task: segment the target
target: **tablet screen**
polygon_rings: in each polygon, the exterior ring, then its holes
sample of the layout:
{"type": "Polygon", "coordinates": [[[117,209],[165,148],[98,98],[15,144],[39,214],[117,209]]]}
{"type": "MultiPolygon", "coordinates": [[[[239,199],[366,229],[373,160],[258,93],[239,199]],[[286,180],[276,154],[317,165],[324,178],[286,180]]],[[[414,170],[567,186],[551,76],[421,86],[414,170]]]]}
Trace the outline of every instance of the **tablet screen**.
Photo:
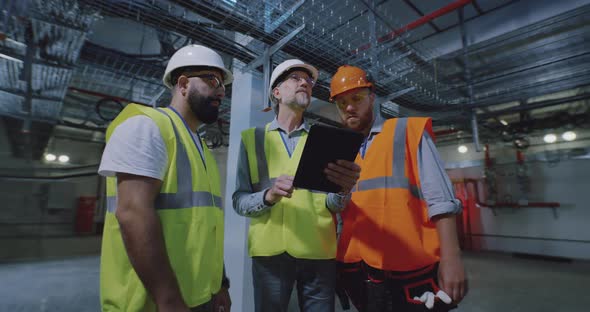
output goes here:
{"type": "Polygon", "coordinates": [[[315,125],[311,127],[296,173],[294,180],[294,186],[299,188],[336,193],[340,191],[340,186],[328,180],[324,172],[324,170],[330,162],[334,162],[340,159],[345,160],[354,161],[364,139],[363,134],[351,130],[320,125],[315,125]]]}

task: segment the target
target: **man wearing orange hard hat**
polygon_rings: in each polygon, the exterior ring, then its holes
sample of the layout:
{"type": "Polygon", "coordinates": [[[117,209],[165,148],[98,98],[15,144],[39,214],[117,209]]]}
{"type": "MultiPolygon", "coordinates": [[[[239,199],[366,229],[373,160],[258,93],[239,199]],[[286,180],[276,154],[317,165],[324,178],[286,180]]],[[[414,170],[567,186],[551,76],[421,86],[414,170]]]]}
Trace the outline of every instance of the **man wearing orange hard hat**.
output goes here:
{"type": "Polygon", "coordinates": [[[457,238],[455,216],[461,212],[461,204],[454,196],[451,184],[433,141],[431,119],[422,117],[383,119],[379,113],[374,114],[375,102],[374,83],[363,69],[346,65],[340,67],[332,78],[330,100],[335,103],[344,126],[364,134],[366,138],[355,161],[363,169],[347,208],[341,214],[343,226],[337,250],[337,260],[339,264],[339,283],[360,312],[373,311],[383,312],[392,307],[394,311],[450,311],[463,298],[467,290],[466,279],[457,238]]]}

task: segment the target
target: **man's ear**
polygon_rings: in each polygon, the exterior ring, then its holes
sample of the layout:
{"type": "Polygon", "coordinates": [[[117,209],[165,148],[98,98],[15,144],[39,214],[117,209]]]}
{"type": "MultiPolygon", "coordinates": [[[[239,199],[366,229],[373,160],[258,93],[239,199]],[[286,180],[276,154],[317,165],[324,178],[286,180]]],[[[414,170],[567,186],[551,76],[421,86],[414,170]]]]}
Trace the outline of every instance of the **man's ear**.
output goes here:
{"type": "Polygon", "coordinates": [[[276,99],[280,99],[280,91],[278,87],[275,87],[273,90],[273,95],[276,99]]]}
{"type": "Polygon", "coordinates": [[[182,95],[185,96],[187,92],[189,81],[189,80],[186,76],[182,75],[180,75],[177,81],[177,85],[176,83],[177,88],[181,91],[182,95]]]}

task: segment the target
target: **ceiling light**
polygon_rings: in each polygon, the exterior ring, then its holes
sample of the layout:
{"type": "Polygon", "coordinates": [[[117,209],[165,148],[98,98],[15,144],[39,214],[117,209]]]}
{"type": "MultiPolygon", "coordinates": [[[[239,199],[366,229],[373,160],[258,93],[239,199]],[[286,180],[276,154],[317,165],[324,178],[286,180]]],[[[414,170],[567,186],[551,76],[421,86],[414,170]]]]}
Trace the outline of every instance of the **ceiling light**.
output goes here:
{"type": "Polygon", "coordinates": [[[45,160],[48,161],[55,161],[57,157],[56,156],[56,155],[49,153],[45,155],[45,160]]]}
{"type": "Polygon", "coordinates": [[[63,163],[67,163],[69,160],[69,156],[65,155],[60,155],[58,159],[59,161],[59,162],[63,163]]]}
{"type": "Polygon", "coordinates": [[[468,148],[464,145],[460,145],[458,148],[458,152],[463,154],[467,152],[468,150],[468,148]]]}
{"type": "Polygon", "coordinates": [[[546,143],[555,143],[557,139],[557,136],[555,134],[551,133],[547,134],[546,134],[543,139],[546,143]]]}
{"type": "Polygon", "coordinates": [[[572,131],[567,131],[562,134],[562,138],[566,141],[572,141],[576,139],[576,133],[572,131]]]}
{"type": "Polygon", "coordinates": [[[502,125],[507,126],[508,126],[508,122],[506,120],[502,119],[499,120],[499,121],[502,125]]]}

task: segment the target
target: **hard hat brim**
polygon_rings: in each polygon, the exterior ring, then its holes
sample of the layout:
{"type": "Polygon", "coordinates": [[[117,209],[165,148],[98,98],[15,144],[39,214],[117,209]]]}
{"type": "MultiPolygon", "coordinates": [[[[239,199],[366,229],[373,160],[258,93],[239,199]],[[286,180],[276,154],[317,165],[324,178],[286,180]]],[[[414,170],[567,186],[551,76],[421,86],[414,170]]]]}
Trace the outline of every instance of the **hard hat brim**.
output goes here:
{"type": "Polygon", "coordinates": [[[271,101],[273,100],[272,94],[277,82],[286,72],[293,71],[296,69],[301,69],[310,73],[313,80],[317,82],[318,76],[319,78],[319,73],[317,69],[313,66],[302,62],[303,61],[295,60],[302,63],[296,63],[286,67],[282,69],[281,73],[277,75],[275,79],[270,81],[269,88],[268,96],[271,101]]]}
{"type": "MultiPolygon", "coordinates": [[[[220,70],[222,72],[224,80],[223,79],[223,84],[226,85],[231,84],[233,81],[233,73],[229,70],[225,68],[221,68],[216,66],[207,66],[209,67],[220,70]]],[[[166,73],[162,80],[164,85],[169,88],[172,89],[174,86],[170,80],[171,80],[171,75],[173,71],[169,71],[171,72],[166,73]]],[[[179,68],[175,68],[174,70],[178,69],[179,68]]],[[[183,67],[178,67],[181,68],[183,67]]]]}
{"type": "Polygon", "coordinates": [[[295,64],[285,68],[283,71],[272,84],[272,85],[276,85],[277,83],[278,78],[281,78],[285,73],[296,70],[297,69],[304,69],[302,70],[309,72],[312,76],[313,81],[317,81],[319,75],[318,71],[314,66],[307,64],[295,64]]]}

